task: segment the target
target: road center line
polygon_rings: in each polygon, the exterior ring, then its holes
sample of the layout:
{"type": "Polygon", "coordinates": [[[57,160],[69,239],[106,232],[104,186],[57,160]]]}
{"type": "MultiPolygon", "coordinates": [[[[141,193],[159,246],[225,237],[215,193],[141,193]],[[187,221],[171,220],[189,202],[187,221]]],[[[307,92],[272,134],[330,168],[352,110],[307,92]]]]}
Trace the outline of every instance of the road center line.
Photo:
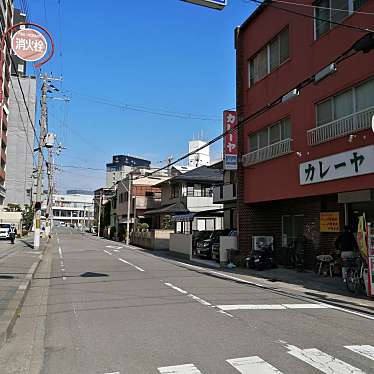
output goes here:
{"type": "Polygon", "coordinates": [[[106,250],[103,251],[109,255],[111,255],[113,254],[106,250]]]}
{"type": "Polygon", "coordinates": [[[127,264],[142,272],[146,271],[145,270],[125,260],[121,258],[118,259],[118,260],[127,264]]]}

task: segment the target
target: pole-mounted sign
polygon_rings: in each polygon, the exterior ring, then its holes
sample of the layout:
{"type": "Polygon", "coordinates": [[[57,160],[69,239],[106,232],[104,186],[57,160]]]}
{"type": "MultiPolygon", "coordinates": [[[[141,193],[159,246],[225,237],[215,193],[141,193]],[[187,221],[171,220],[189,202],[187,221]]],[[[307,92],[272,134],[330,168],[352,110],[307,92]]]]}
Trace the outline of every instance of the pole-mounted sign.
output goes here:
{"type": "Polygon", "coordinates": [[[46,40],[43,34],[37,30],[29,28],[25,28],[19,30],[13,35],[11,44],[13,52],[21,59],[25,61],[33,62],[42,59],[45,55],[47,51],[48,45],[46,40]]]}
{"type": "Polygon", "coordinates": [[[227,1],[229,0],[181,0],[183,1],[199,5],[207,7],[216,9],[221,10],[227,5],[227,1]]]}

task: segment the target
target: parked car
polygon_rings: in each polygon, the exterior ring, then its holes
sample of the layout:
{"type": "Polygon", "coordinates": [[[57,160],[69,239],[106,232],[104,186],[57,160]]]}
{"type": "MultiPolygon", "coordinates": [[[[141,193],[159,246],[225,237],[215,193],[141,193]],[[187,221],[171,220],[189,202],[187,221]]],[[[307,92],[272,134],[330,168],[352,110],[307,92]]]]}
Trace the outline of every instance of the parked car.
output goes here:
{"type": "Polygon", "coordinates": [[[213,244],[218,243],[219,245],[220,236],[226,236],[231,231],[229,230],[214,230],[216,231],[212,231],[209,237],[197,241],[196,251],[198,256],[205,258],[211,259],[212,257],[212,248],[213,244]]]}
{"type": "MultiPolygon", "coordinates": [[[[218,237],[218,241],[214,242],[212,245],[212,259],[217,260],[215,261],[220,262],[220,242],[218,237]]],[[[237,230],[229,230],[227,236],[237,236],[237,230]]]]}
{"type": "Polygon", "coordinates": [[[11,226],[11,224],[9,223],[1,223],[0,226],[0,239],[9,239],[9,233],[11,226]]]}
{"type": "Polygon", "coordinates": [[[192,240],[192,248],[194,256],[196,254],[197,242],[201,241],[210,237],[212,233],[212,231],[193,231],[192,240]]]}

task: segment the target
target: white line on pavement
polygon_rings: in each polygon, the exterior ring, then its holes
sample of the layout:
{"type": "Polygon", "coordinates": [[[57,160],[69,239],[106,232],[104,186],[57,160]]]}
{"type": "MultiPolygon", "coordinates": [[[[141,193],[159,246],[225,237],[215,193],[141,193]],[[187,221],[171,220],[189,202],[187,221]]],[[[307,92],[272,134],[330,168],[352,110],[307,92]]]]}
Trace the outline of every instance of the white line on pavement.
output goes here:
{"type": "Polygon", "coordinates": [[[118,371],[114,372],[112,372],[108,373],[110,372],[104,374],[120,374],[120,372],[118,371]]]}
{"type": "Polygon", "coordinates": [[[295,346],[288,345],[286,346],[289,350],[289,354],[295,357],[326,374],[366,374],[363,371],[353,366],[330,355],[315,348],[307,349],[301,349],[295,346]]]}
{"type": "Polygon", "coordinates": [[[145,270],[125,260],[121,258],[118,259],[118,260],[127,264],[142,272],[146,271],[145,270]]]}
{"type": "Polygon", "coordinates": [[[316,304],[239,304],[237,305],[217,305],[218,308],[225,311],[240,310],[276,310],[297,309],[324,309],[329,308],[328,306],[316,304]]]}
{"type": "Polygon", "coordinates": [[[103,251],[109,255],[111,255],[113,254],[106,250],[103,251]]]}
{"type": "Polygon", "coordinates": [[[170,287],[179,292],[183,294],[188,294],[188,292],[180,288],[175,286],[170,283],[163,283],[167,286],[170,287]]]}
{"type": "MultiPolygon", "coordinates": [[[[181,293],[205,306],[207,306],[213,308],[217,310],[217,306],[215,306],[208,302],[195,295],[192,294],[170,283],[167,283],[167,282],[163,284],[181,293]]],[[[218,312],[225,315],[233,318],[234,316],[221,310],[218,310],[218,312]]]]}
{"type": "Polygon", "coordinates": [[[60,246],[58,248],[60,258],[62,258],[62,250],[60,246]]]}
{"type": "Polygon", "coordinates": [[[344,347],[367,358],[374,361],[374,347],[369,345],[354,345],[350,346],[346,346],[344,347]]]}
{"type": "Polygon", "coordinates": [[[257,356],[253,356],[251,357],[247,357],[231,359],[226,361],[238,371],[242,374],[282,374],[282,372],[257,356]]]}
{"type": "Polygon", "coordinates": [[[164,367],[158,368],[158,371],[162,374],[203,374],[196,367],[195,365],[191,364],[185,364],[187,365],[183,365],[164,367]]]}
{"type": "MultiPolygon", "coordinates": [[[[185,263],[178,261],[172,260],[168,260],[168,262],[178,264],[183,267],[191,268],[196,270],[203,271],[209,274],[217,275],[224,279],[235,280],[233,281],[239,282],[243,284],[246,284],[267,290],[271,290],[271,288],[262,284],[250,281],[247,281],[241,278],[228,275],[224,273],[207,269],[202,267],[185,263]]],[[[350,310],[345,308],[321,302],[322,301],[315,300],[315,304],[323,305],[331,309],[332,309],[349,314],[357,316],[371,320],[374,320],[374,316],[371,316],[362,312],[358,312],[350,310]]],[[[304,300],[308,300],[308,298],[301,295],[300,294],[299,298],[304,300]]],[[[280,291],[275,289],[274,289],[274,291],[280,291]]]]}

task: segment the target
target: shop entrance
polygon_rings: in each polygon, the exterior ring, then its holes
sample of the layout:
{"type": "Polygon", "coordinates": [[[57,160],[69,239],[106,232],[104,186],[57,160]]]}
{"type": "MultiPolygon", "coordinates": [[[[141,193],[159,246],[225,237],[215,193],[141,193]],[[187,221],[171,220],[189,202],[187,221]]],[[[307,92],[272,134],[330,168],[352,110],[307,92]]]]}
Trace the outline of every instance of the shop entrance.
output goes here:
{"type": "Polygon", "coordinates": [[[282,247],[288,247],[292,242],[294,240],[299,236],[304,236],[304,215],[282,215],[282,247]]]}

